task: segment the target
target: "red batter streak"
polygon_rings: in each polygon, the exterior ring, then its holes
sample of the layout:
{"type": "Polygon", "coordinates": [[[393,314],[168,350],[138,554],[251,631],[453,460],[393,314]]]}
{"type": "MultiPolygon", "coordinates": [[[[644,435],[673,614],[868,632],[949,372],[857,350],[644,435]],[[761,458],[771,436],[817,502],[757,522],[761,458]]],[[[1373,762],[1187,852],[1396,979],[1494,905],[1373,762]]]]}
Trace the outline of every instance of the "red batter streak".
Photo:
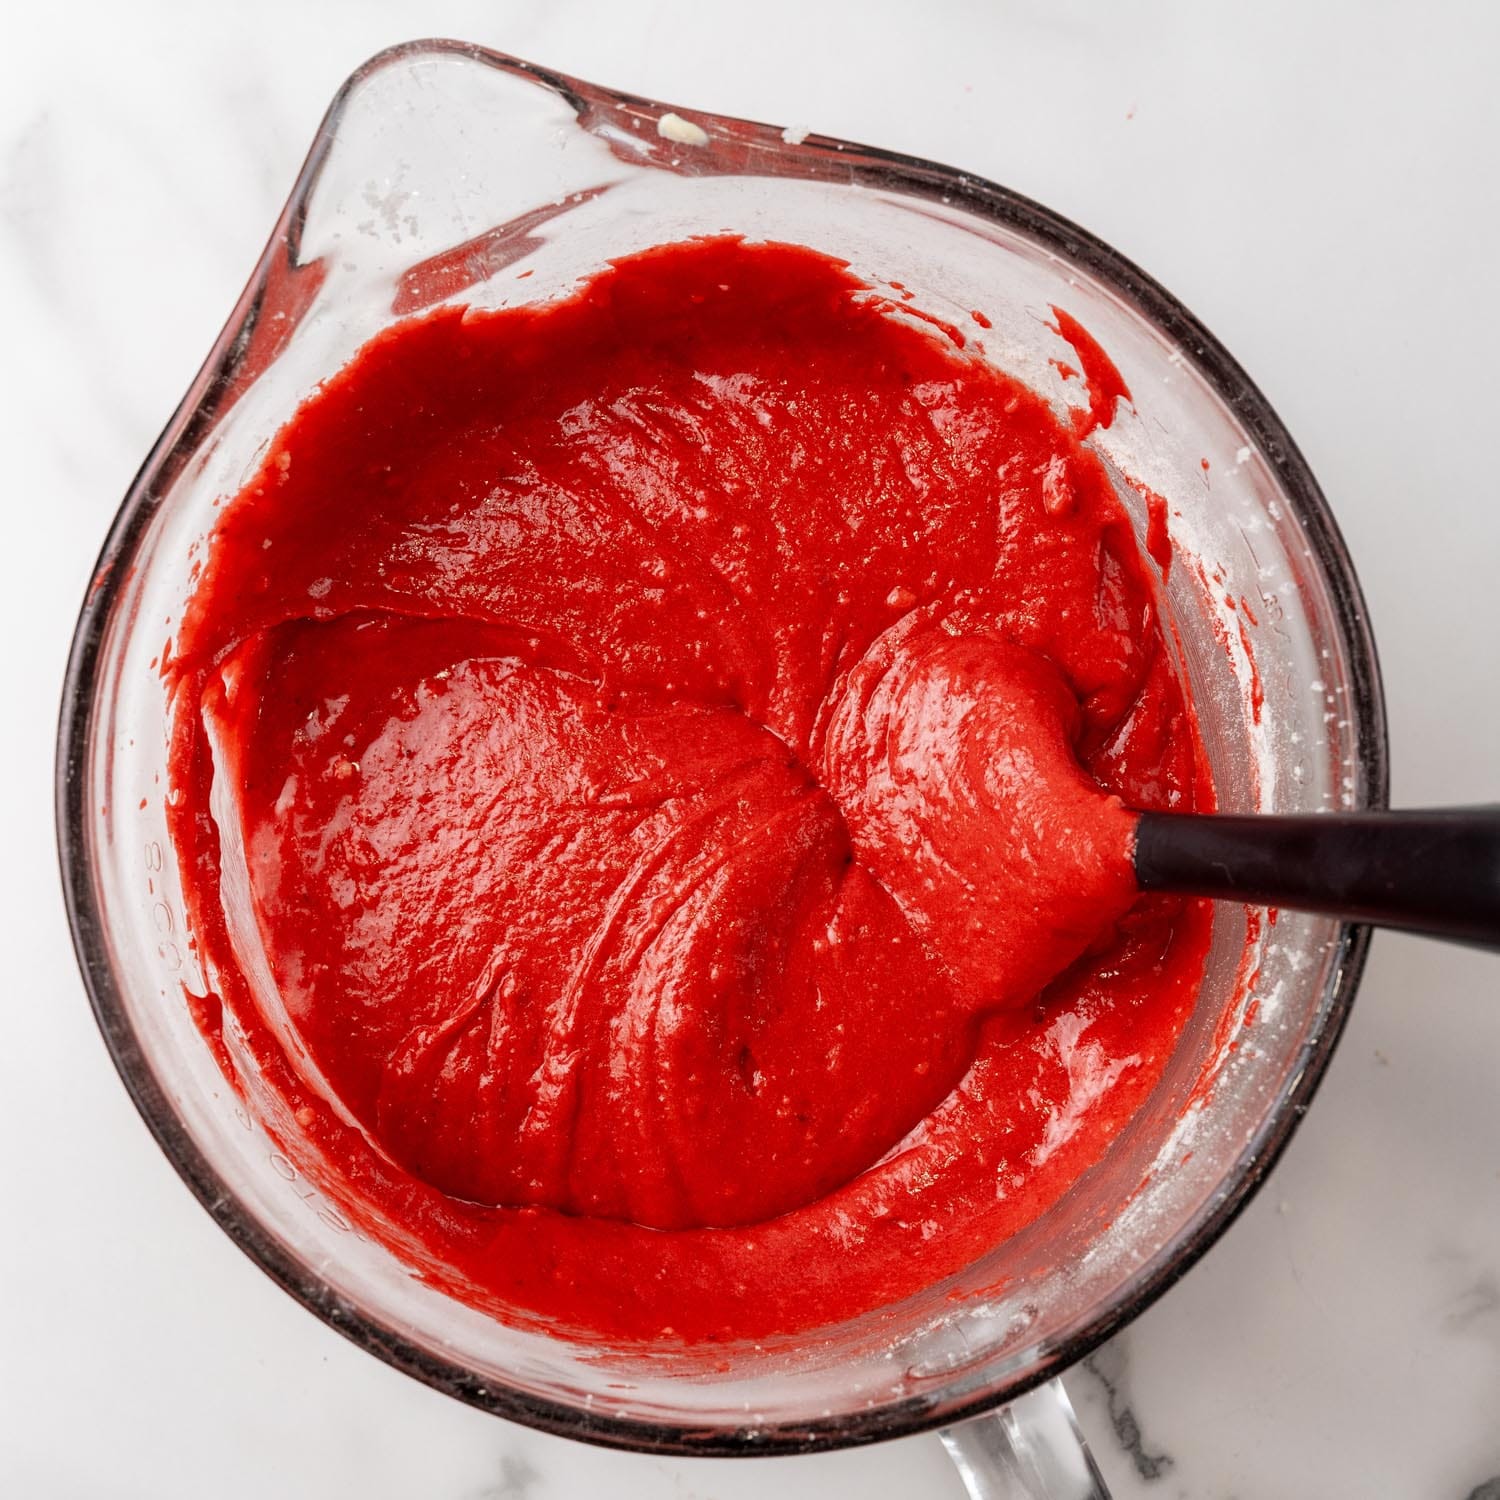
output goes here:
{"type": "MultiPolygon", "coordinates": [[[[175,648],[174,831],[196,936],[217,990],[199,1010],[273,1131],[358,1223],[470,1302],[594,1335],[701,1340],[808,1328],[903,1297],[961,1267],[1038,1215],[1097,1159],[1152,1086],[1194,1000],[1208,925],[1200,905],[1135,897],[1129,806],[1206,806],[1193,722],[1163,643],[1146,566],[1102,466],[1046,404],[813,251],[722,240],[667,247],[616,264],[563,304],[491,314],[445,309],[382,334],[298,412],[219,524],[175,648]]],[[[1057,314],[1090,379],[1090,421],[1107,421],[1123,385],[1081,328],[1057,314]]]]}

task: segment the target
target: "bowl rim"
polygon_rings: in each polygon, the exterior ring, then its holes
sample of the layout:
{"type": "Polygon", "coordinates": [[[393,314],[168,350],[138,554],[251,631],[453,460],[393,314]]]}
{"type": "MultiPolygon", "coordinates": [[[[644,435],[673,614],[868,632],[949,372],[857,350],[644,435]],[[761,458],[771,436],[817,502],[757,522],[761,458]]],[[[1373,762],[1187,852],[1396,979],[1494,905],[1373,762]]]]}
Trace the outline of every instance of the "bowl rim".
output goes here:
{"type": "MultiPolygon", "coordinates": [[[[394,1367],[467,1404],[550,1433],[615,1448],[677,1456],[789,1455],[866,1444],[951,1425],[1003,1404],[1077,1363],[1162,1296],[1208,1251],[1249,1202],[1281,1155],[1312,1100],[1343,1029],[1366,961],[1371,929],[1343,924],[1335,939],[1332,978],[1298,1066],[1215,1195],[1170,1254],[1154,1258],[1113,1302],[1003,1385],[944,1400],[941,1391],[832,1417],[719,1428],[602,1414],[509,1386],[439,1356],[357,1308],[264,1230],[198,1148],[156,1076],[130,1024],[111,965],[95,868],[87,766],[96,719],[97,670],[108,624],[131,570],[128,566],[169,484],[224,407],[246,332],[255,325],[268,269],[277,257],[295,257],[309,196],[349,100],[363,83],[387,67],[429,57],[461,58],[526,79],[563,96],[580,114],[597,105],[662,113],[672,105],[588,83],[472,43],[427,38],[378,51],[349,76],[332,99],[262,255],[211,351],[129,487],[99,553],[75,629],[63,684],[55,762],[55,817],[62,888],[77,961],[104,1044],[135,1107],[171,1165],[222,1230],[267,1275],[326,1324],[394,1367]]],[[[690,118],[753,136],[779,156],[791,149],[827,156],[842,180],[939,196],[952,206],[1001,224],[1082,268],[1174,344],[1256,443],[1314,551],[1349,663],[1350,717],[1356,728],[1355,802],[1370,809],[1388,806],[1388,737],[1380,668],[1363,595],[1345,542],[1310,467],[1264,395],[1220,342],[1163,286],[1089,231],[1025,196],[986,179],[923,159],[816,134],[783,148],[776,127],[684,108],[690,118]]]]}

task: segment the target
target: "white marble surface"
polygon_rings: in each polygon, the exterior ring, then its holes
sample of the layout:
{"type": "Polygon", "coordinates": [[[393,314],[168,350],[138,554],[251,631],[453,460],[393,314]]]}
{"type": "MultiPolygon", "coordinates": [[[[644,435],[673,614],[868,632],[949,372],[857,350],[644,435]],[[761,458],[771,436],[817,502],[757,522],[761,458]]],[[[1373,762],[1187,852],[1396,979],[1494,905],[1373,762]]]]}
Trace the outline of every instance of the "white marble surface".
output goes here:
{"type": "MultiPolygon", "coordinates": [[[[1085,5],[1074,0],[811,3],[425,3],[70,4],[0,8],[0,434],[7,520],[0,765],[12,790],[0,876],[4,994],[0,1068],[0,1494],[30,1497],[250,1497],[471,1500],[529,1497],[958,1496],[935,1437],[807,1460],[675,1463],[586,1449],[489,1419],[419,1387],[346,1344],[281,1294],[214,1228],[158,1155],[104,1057],[73,964],[54,873],[49,796],[53,715],[73,616],[110,513],[235,299],[326,101],[346,72],[378,46],[424,33],[462,36],[645,94],[867,140],[966,166],[1044,200],[1111,240],[1179,293],[1240,356],[1293,428],[1335,504],[1366,584],[1385,661],[1398,801],[1500,797],[1500,650],[1492,621],[1500,556],[1492,413],[1500,312],[1492,261],[1500,224],[1500,11],[1489,5],[1085,5]]],[[[1351,1026],[1312,1114],[1260,1199],[1188,1279],[1068,1382],[1108,1477],[1121,1497],[1500,1496],[1500,961],[1381,937],[1351,1026]]]]}

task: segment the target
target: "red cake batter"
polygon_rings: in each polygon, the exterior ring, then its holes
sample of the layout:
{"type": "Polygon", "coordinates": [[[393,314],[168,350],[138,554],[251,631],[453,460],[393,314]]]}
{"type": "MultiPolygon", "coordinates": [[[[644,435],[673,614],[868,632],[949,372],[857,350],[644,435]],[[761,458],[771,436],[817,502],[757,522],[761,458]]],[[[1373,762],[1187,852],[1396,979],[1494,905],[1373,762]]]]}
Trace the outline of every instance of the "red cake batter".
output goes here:
{"type": "Polygon", "coordinates": [[[714,1339],[810,1328],[901,1298],[963,1266],[1034,1218],[1094,1162],[1152,1086],[1193,1003],[1209,930],[1202,905],[1135,895],[1128,806],[1209,806],[1191,711],[1164,645],[1148,566],[1087,436],[1126,391],[1103,352],[1062,312],[1092,395],[1075,422],[816,252],[726,239],[668,246],[616,263],[563,303],[487,314],[448,308],[383,333],[299,410],[217,526],[169,666],[175,695],[174,828],[197,943],[216,989],[201,1013],[274,1131],[355,1222],[470,1302],[589,1335],[714,1339]]]}

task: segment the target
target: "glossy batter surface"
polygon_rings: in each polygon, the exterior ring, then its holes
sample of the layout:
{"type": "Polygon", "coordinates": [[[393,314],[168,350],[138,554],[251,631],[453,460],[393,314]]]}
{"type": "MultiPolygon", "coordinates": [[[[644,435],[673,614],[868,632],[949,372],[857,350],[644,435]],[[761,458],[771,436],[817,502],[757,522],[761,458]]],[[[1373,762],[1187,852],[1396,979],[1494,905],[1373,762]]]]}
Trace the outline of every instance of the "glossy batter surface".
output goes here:
{"type": "Polygon", "coordinates": [[[257,478],[225,508],[175,647],[174,829],[197,940],[218,989],[202,1006],[271,1118],[355,1221],[479,1306],[617,1337],[724,1338],[811,1327],[930,1285],[1030,1221],[1094,1161],[1151,1087],[1192,1004],[1208,937],[1202,906],[1135,896],[1126,805],[1206,805],[1191,714],[1165,651],[1149,573],[1113,489],[1083,440],[1125,392],[1089,369],[1091,406],[1072,421],[814,251],[725,240],[666,247],[613,265],[564,304],[492,314],[450,309],[392,328],[321,389],[278,435],[257,478]]]}

